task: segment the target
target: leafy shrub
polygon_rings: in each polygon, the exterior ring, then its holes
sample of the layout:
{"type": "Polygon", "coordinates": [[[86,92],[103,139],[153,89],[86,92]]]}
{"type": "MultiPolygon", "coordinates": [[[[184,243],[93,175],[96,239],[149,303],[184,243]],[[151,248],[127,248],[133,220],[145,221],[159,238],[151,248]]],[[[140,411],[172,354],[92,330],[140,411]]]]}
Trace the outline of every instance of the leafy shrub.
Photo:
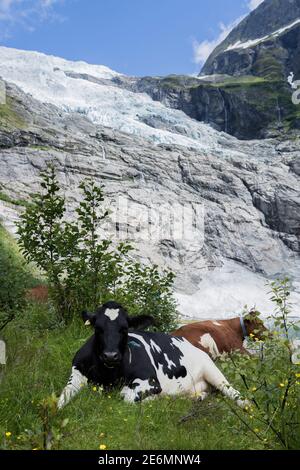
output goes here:
{"type": "Polygon", "coordinates": [[[28,284],[28,278],[26,270],[20,257],[16,251],[12,241],[4,229],[0,225],[0,309],[0,330],[3,329],[6,324],[13,319],[17,312],[24,306],[25,298],[25,290],[28,284]]]}
{"type": "Polygon", "coordinates": [[[120,243],[114,246],[111,240],[101,238],[99,234],[101,226],[110,213],[103,207],[104,197],[103,188],[98,186],[90,179],[81,183],[79,187],[83,196],[75,211],[75,218],[71,223],[66,220],[66,204],[56,177],[54,168],[50,166],[42,174],[41,192],[34,195],[31,202],[21,217],[18,230],[20,247],[27,261],[32,261],[45,273],[48,280],[51,298],[59,313],[61,319],[67,321],[82,309],[94,310],[98,305],[109,299],[121,300],[131,313],[149,312],[157,319],[157,327],[168,330],[173,328],[177,317],[176,307],[172,292],[174,275],[168,272],[160,272],[156,266],[146,267],[132,260],[129,255],[133,248],[129,243],[120,243]]]}
{"type": "Polygon", "coordinates": [[[122,287],[116,293],[117,300],[127,306],[131,314],[137,314],[142,313],[155,316],[155,328],[160,331],[170,331],[177,326],[177,318],[174,314],[176,311],[176,303],[172,295],[174,276],[172,272],[161,275],[157,266],[151,266],[145,267],[138,263],[130,263],[126,271],[126,278],[122,287]]]}
{"type": "Polygon", "coordinates": [[[252,401],[253,405],[248,411],[247,415],[242,414],[228,403],[232,411],[253,434],[267,446],[270,438],[275,439],[279,446],[289,449],[299,448],[300,444],[300,364],[295,364],[292,359],[293,353],[290,339],[294,332],[299,332],[298,324],[289,319],[290,307],[288,301],[290,293],[289,281],[285,279],[281,281],[275,281],[271,283],[271,289],[272,299],[276,306],[275,313],[268,318],[274,323],[276,331],[272,333],[266,332],[263,340],[257,340],[254,335],[250,338],[251,348],[256,350],[256,354],[252,356],[233,354],[228,358],[223,359],[221,365],[224,371],[235,383],[240,382],[240,389],[247,398],[252,401]]]}

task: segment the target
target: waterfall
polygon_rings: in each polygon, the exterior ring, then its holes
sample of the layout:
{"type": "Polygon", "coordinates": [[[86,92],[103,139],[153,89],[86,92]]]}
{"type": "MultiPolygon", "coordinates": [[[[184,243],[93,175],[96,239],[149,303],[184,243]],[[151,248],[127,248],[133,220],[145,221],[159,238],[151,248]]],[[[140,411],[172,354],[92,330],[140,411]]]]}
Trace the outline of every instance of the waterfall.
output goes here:
{"type": "Polygon", "coordinates": [[[224,111],[224,132],[227,133],[228,133],[228,128],[229,128],[228,124],[229,120],[229,116],[225,100],[221,90],[219,88],[220,97],[221,95],[224,111]]]}
{"type": "Polygon", "coordinates": [[[209,93],[206,93],[207,100],[205,104],[205,118],[204,122],[207,123],[209,122],[209,110],[210,100],[209,93]]]}
{"type": "Polygon", "coordinates": [[[281,125],[282,123],[282,112],[281,108],[279,104],[279,99],[277,96],[277,105],[276,107],[278,119],[278,124],[281,125]]]}

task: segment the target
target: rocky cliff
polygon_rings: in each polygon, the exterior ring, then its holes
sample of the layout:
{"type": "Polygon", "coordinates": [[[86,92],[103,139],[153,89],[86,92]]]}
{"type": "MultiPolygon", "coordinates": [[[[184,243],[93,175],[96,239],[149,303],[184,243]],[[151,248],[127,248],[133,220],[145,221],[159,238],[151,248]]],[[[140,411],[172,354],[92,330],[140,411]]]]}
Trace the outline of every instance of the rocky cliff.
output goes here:
{"type": "Polygon", "coordinates": [[[211,54],[202,70],[203,75],[210,74],[249,75],[249,74],[275,80],[285,80],[292,71],[296,76],[300,75],[299,51],[300,45],[299,39],[300,31],[300,0],[264,0],[261,5],[249,14],[227,37],[211,54]]]}
{"type": "Polygon", "coordinates": [[[292,102],[292,90],[286,81],[279,80],[275,81],[249,75],[238,77],[234,77],[227,75],[214,75],[200,78],[181,76],[173,76],[158,78],[147,77],[137,80],[131,88],[148,94],[155,100],[160,101],[169,107],[184,111],[188,116],[201,122],[207,123],[216,129],[230,134],[240,139],[258,139],[277,136],[285,138],[291,131],[300,129],[300,110],[292,102]]]}
{"type": "MultiPolygon", "coordinates": [[[[79,78],[76,71],[76,77],[68,78],[68,86],[76,87],[79,83],[91,97],[85,108],[73,103],[74,107],[62,105],[56,94],[57,107],[44,96],[49,87],[48,79],[38,90],[39,100],[21,90],[19,86],[7,83],[6,104],[0,106],[0,220],[13,233],[17,218],[31,192],[37,189],[39,172],[50,161],[54,162],[68,201],[70,215],[79,196],[75,190],[82,177],[91,176],[104,186],[111,206],[125,196],[135,209],[125,224],[118,225],[118,232],[123,231],[126,237],[136,242],[139,257],[146,262],[150,260],[162,266],[168,266],[178,274],[176,288],[182,312],[189,316],[219,316],[241,310],[246,303],[267,309],[265,280],[281,273],[292,275],[295,290],[300,290],[298,271],[300,244],[300,156],[298,135],[291,140],[241,141],[188,118],[181,112],[171,110],[150,100],[146,101],[143,94],[126,90],[128,94],[122,108],[105,102],[106,116],[105,126],[98,122],[102,103],[95,102],[89,92],[87,77],[79,78]],[[199,206],[204,210],[204,225],[197,223],[192,239],[174,238],[170,235],[155,239],[135,237],[138,221],[137,208],[143,213],[176,203],[195,208],[199,206]],[[135,115],[127,106],[134,102],[135,115]]],[[[116,85],[115,81],[132,82],[124,77],[98,78],[89,72],[88,77],[94,76],[93,87],[99,87],[105,95],[112,93],[116,102],[123,98],[125,85],[116,85]]],[[[107,233],[116,233],[113,219],[107,229],[107,233]]],[[[19,85],[24,89],[28,86],[18,78],[19,85]]],[[[11,79],[18,72],[15,66],[11,79]]]]}

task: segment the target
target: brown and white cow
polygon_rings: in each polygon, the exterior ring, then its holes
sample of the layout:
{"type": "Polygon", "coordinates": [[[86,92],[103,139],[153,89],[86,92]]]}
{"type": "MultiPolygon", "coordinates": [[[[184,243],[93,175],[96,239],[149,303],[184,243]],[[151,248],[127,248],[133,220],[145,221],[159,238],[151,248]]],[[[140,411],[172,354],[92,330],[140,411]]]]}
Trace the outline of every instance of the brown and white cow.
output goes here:
{"type": "Polygon", "coordinates": [[[229,353],[233,351],[239,351],[242,353],[248,353],[243,344],[245,339],[250,336],[256,339],[263,339],[263,335],[267,330],[259,316],[259,312],[253,310],[245,317],[239,317],[227,320],[203,321],[189,324],[182,327],[171,333],[174,336],[183,337],[196,347],[208,353],[214,360],[224,353],[229,353]]]}

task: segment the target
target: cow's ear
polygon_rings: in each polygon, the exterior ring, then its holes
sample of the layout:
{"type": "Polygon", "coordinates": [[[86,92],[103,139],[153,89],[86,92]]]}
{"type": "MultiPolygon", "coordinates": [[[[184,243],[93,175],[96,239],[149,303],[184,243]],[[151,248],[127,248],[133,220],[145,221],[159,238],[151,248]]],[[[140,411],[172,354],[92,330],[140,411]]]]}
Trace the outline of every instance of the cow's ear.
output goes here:
{"type": "Polygon", "coordinates": [[[94,326],[96,318],[96,315],[91,313],[86,312],[88,311],[83,311],[81,315],[83,320],[85,324],[86,325],[90,325],[94,326]]]}
{"type": "Polygon", "coordinates": [[[155,321],[153,317],[149,315],[138,315],[140,316],[128,317],[128,324],[130,328],[140,329],[144,329],[152,325],[155,325],[155,321]]]}

